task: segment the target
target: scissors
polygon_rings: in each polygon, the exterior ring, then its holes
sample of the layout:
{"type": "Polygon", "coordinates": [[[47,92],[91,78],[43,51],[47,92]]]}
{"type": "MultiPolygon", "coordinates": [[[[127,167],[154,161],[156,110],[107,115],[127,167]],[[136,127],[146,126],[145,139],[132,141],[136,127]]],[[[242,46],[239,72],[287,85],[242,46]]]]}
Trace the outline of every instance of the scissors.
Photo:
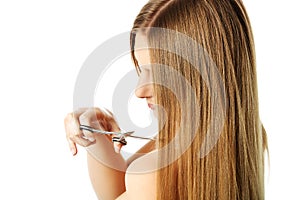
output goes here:
{"type": "Polygon", "coordinates": [[[86,125],[80,125],[80,130],[84,130],[89,131],[92,133],[97,133],[107,135],[117,135],[112,138],[112,142],[119,142],[124,145],[128,144],[125,138],[125,137],[129,137],[141,139],[145,139],[154,141],[156,140],[152,138],[148,138],[137,136],[131,135],[135,132],[134,131],[124,132],[123,131],[119,132],[112,132],[96,129],[86,125]]]}

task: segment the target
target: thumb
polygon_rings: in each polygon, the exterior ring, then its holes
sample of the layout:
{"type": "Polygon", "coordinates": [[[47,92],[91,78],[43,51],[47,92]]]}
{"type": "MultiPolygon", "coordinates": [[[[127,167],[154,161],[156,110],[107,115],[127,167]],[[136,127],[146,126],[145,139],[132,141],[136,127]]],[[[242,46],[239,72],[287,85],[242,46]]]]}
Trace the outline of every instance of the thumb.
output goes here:
{"type": "Polygon", "coordinates": [[[113,142],[115,152],[118,153],[120,153],[120,151],[123,146],[124,145],[119,142],[113,142]]]}

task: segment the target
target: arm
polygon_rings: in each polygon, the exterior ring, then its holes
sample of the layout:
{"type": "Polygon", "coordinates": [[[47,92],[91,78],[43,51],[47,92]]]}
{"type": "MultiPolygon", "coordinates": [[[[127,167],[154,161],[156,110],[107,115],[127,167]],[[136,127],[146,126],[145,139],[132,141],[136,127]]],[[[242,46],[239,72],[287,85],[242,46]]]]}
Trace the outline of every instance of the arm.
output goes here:
{"type": "MultiPolygon", "coordinates": [[[[79,129],[79,124],[98,126],[104,130],[111,131],[118,131],[119,129],[112,115],[103,112],[97,108],[93,108],[89,109],[80,109],[68,115],[65,119],[66,136],[69,143],[70,149],[73,155],[76,155],[77,151],[76,143],[85,147],[88,152],[88,166],[90,178],[95,191],[99,199],[113,199],[122,194],[126,195],[125,188],[125,172],[128,165],[133,166],[131,163],[139,157],[152,150],[154,143],[146,145],[126,162],[120,154],[116,153],[118,150],[115,151],[114,147],[121,148],[120,143],[112,142],[110,136],[95,134],[79,129]]],[[[130,188],[135,187],[134,185],[139,183],[137,179],[137,182],[133,184],[129,184],[130,188]]],[[[131,189],[129,189],[129,194],[133,194],[131,189]]],[[[147,184],[150,181],[146,181],[147,184]]],[[[141,196],[139,195],[135,197],[141,196]]]]}
{"type": "Polygon", "coordinates": [[[110,112],[106,112],[97,108],[82,108],[84,109],[79,109],[67,115],[65,119],[66,136],[69,143],[70,149],[73,155],[76,155],[77,151],[77,144],[86,147],[88,154],[88,164],[89,172],[92,184],[99,199],[109,200],[115,198],[125,191],[125,183],[124,178],[127,165],[125,161],[115,148],[122,148],[119,142],[112,142],[110,135],[106,135],[94,134],[88,131],[79,129],[80,124],[88,125],[100,129],[110,131],[118,131],[120,130],[113,116],[110,112]]]}
{"type": "MultiPolygon", "coordinates": [[[[129,188],[135,188],[139,185],[141,186],[141,177],[146,184],[152,184],[153,180],[153,175],[146,174],[136,175],[129,173],[125,176],[125,171],[129,164],[128,171],[133,170],[136,165],[134,161],[138,158],[154,149],[154,142],[149,142],[136,153],[125,162],[120,154],[115,154],[112,148],[112,145],[106,147],[106,151],[106,153],[101,156],[106,156],[111,158],[110,160],[115,162],[107,163],[100,162],[106,158],[99,159],[100,155],[95,155],[91,152],[95,151],[96,145],[100,145],[102,146],[106,144],[100,144],[100,139],[102,138],[97,138],[97,141],[95,145],[89,147],[88,152],[88,168],[91,181],[95,192],[96,192],[98,199],[102,200],[111,199],[116,199],[117,196],[119,200],[120,199],[140,199],[141,195],[143,195],[139,193],[144,192],[145,194],[145,188],[141,187],[136,191],[129,188]],[[106,165],[115,166],[122,166],[122,168],[119,167],[118,170],[111,168],[106,165]],[[125,189],[125,177],[127,180],[127,184],[125,189]],[[126,193],[125,191],[127,187],[129,189],[126,193]],[[130,194],[134,191],[134,195],[130,194]],[[110,148],[110,152],[111,153],[107,152],[110,148]],[[129,197],[128,194],[132,196],[134,197],[129,197]],[[92,147],[95,149],[90,149],[92,147]],[[95,157],[98,157],[96,160],[95,157]]],[[[153,197],[153,195],[150,196],[153,197]]]]}
{"type": "Polygon", "coordinates": [[[91,182],[93,186],[95,192],[99,200],[106,200],[114,199],[120,195],[121,194],[125,192],[125,171],[122,171],[116,170],[101,163],[97,160],[89,153],[87,155],[88,169],[91,182]]]}

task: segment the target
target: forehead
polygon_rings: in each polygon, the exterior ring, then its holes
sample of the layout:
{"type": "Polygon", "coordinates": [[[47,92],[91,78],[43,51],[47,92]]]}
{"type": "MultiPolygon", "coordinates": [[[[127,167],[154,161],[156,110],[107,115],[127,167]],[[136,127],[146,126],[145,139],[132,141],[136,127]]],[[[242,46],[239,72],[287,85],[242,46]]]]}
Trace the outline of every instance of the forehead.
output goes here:
{"type": "Polygon", "coordinates": [[[138,62],[139,66],[150,64],[150,61],[149,50],[145,49],[140,49],[142,50],[135,50],[135,53],[134,51],[136,59],[138,62]]]}
{"type": "Polygon", "coordinates": [[[138,32],[135,37],[135,47],[133,48],[137,49],[141,49],[148,48],[147,39],[146,35],[144,33],[138,32]]]}
{"type": "Polygon", "coordinates": [[[134,53],[136,60],[137,58],[138,63],[140,66],[150,64],[150,59],[146,36],[143,34],[137,34],[135,40],[135,48],[134,53]]]}

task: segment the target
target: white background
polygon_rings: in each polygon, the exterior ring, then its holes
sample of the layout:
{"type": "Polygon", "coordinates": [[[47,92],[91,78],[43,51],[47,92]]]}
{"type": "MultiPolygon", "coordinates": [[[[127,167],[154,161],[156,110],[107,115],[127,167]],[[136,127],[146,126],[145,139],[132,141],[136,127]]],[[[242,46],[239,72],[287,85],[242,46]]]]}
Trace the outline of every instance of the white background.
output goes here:
{"type": "MultiPolygon", "coordinates": [[[[23,1],[12,0],[0,2],[0,123],[1,127],[0,152],[0,199],[74,199],[96,199],[90,184],[86,168],[85,150],[81,148],[78,156],[73,157],[68,149],[64,131],[63,120],[66,114],[72,110],[74,84],[81,66],[89,54],[104,41],[124,31],[129,31],[136,15],[146,0],[74,1],[53,0],[49,1],[23,1]]],[[[299,102],[300,71],[299,52],[300,39],[299,22],[300,16],[297,1],[289,0],[282,1],[276,0],[244,0],[253,27],[256,45],[257,54],[260,108],[261,118],[268,133],[270,156],[270,169],[266,176],[266,199],[300,199],[299,189],[300,171],[299,155],[300,150],[299,139],[300,130],[298,125],[300,109],[299,102]]],[[[103,99],[106,94],[99,94],[103,99]]]]}

